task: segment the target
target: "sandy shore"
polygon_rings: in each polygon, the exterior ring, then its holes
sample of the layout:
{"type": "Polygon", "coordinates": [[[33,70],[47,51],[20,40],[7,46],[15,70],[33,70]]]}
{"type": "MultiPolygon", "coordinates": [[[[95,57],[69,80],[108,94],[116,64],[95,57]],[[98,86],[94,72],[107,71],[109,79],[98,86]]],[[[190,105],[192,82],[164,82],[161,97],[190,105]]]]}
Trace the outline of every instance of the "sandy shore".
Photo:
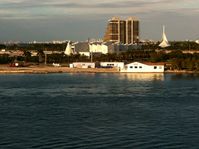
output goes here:
{"type": "MultiPolygon", "coordinates": [[[[22,73],[26,73],[39,74],[56,73],[119,73],[119,71],[115,68],[75,68],[63,67],[45,66],[44,65],[40,66],[21,67],[11,67],[4,65],[0,65],[0,74],[5,74],[22,73]]],[[[164,72],[167,73],[199,73],[199,72],[192,71],[176,70],[168,70],[164,72]]]]}
{"type": "Polygon", "coordinates": [[[180,70],[166,70],[165,73],[172,73],[181,74],[179,73],[191,74],[195,73],[198,74],[199,72],[198,71],[194,71],[180,70]]]}
{"type": "Polygon", "coordinates": [[[45,66],[39,66],[23,67],[16,67],[0,66],[0,74],[4,74],[21,73],[31,73],[35,74],[56,73],[114,73],[118,72],[118,70],[114,68],[107,68],[109,69],[103,68],[77,68],[61,67],[45,66]]]}

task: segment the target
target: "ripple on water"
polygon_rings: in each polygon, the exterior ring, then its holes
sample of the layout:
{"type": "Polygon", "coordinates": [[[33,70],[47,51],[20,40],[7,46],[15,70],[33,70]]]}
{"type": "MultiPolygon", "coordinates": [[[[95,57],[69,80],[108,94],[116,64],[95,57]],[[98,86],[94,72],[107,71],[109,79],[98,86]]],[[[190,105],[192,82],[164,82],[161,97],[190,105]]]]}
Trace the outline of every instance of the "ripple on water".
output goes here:
{"type": "Polygon", "coordinates": [[[199,124],[199,104],[198,100],[199,92],[199,80],[198,76],[184,77],[180,77],[170,74],[163,75],[121,74],[49,74],[45,75],[0,75],[0,148],[91,148],[137,148],[141,149],[156,148],[198,148],[199,132],[198,126],[199,124]]]}

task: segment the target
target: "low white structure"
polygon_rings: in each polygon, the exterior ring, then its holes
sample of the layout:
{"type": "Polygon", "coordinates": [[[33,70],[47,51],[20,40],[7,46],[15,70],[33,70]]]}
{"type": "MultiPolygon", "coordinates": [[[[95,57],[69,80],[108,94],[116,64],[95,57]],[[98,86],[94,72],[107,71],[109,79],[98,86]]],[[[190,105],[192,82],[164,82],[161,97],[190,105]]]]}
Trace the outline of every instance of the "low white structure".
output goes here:
{"type": "Polygon", "coordinates": [[[159,72],[164,72],[164,64],[162,63],[146,63],[135,62],[125,65],[124,69],[121,69],[120,72],[150,72],[154,73],[159,72]]]}
{"type": "Polygon", "coordinates": [[[95,68],[95,63],[87,62],[75,62],[71,64],[70,63],[70,68],[95,68]]]}
{"type": "Polygon", "coordinates": [[[100,66],[103,67],[112,67],[117,68],[121,70],[122,69],[124,69],[124,62],[100,62],[100,66]]]}

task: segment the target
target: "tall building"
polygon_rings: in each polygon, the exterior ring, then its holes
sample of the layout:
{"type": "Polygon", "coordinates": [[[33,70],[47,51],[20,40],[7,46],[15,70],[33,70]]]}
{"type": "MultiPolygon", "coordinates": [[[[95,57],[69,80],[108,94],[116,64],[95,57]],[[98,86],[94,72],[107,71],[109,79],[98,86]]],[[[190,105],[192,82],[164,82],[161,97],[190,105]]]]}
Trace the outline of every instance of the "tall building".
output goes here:
{"type": "Polygon", "coordinates": [[[105,34],[104,39],[105,42],[109,41],[113,42],[117,42],[125,44],[138,43],[139,41],[139,20],[136,19],[132,17],[127,18],[129,19],[123,20],[118,17],[113,17],[112,19],[108,21],[108,23],[105,34]]]}

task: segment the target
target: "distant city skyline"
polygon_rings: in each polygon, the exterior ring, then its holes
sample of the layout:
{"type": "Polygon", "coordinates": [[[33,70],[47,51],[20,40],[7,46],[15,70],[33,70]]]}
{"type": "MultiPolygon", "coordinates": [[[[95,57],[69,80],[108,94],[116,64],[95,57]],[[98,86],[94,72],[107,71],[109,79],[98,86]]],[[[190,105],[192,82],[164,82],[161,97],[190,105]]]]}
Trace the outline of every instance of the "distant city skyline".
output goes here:
{"type": "Polygon", "coordinates": [[[166,25],[166,31],[168,40],[195,40],[199,39],[199,32],[198,28],[199,24],[199,0],[130,0],[66,0],[0,0],[0,42],[9,41],[35,41],[66,40],[83,41],[89,38],[103,38],[106,28],[107,20],[114,16],[126,17],[129,16],[136,16],[140,21],[140,39],[144,39],[161,40],[162,32],[162,25],[166,25]]]}

